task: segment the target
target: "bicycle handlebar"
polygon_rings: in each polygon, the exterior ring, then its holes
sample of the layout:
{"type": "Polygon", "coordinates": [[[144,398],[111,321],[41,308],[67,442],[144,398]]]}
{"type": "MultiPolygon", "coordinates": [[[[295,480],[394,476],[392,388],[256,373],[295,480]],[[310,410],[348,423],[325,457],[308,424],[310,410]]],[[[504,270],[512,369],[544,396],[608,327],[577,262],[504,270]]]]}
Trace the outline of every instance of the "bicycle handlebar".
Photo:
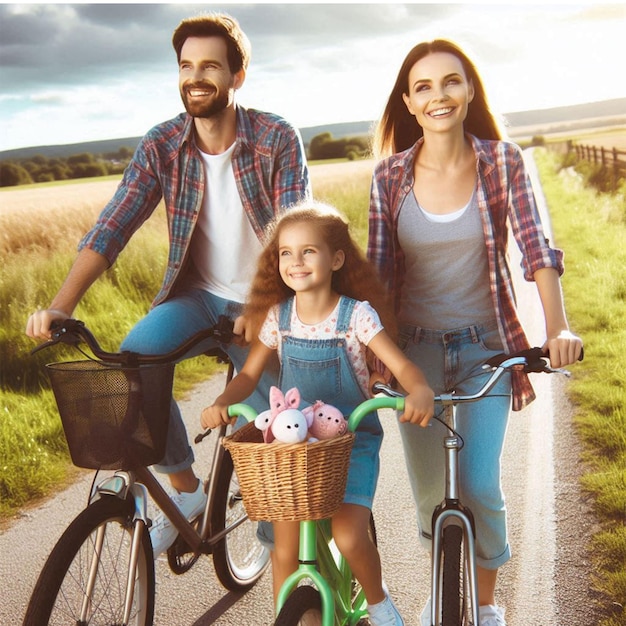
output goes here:
{"type": "MultiPolygon", "coordinates": [[[[489,379],[478,392],[470,395],[455,395],[454,392],[435,396],[434,402],[445,405],[453,405],[477,401],[488,394],[505,372],[515,369],[520,369],[527,373],[559,373],[570,377],[570,372],[564,369],[553,368],[548,365],[549,355],[545,354],[540,346],[517,352],[513,354],[500,354],[491,358],[483,365],[483,369],[492,369],[493,373],[489,379]]],[[[404,397],[401,393],[385,384],[378,382],[372,386],[373,393],[381,393],[393,398],[404,397]]],[[[582,351],[578,361],[583,360],[584,353],[582,351]]]]}
{"type": "Polygon", "coordinates": [[[180,346],[168,353],[151,355],[135,353],[130,351],[116,352],[109,352],[102,349],[92,332],[85,325],[82,321],[70,318],[55,324],[52,329],[52,338],[32,349],[30,355],[34,354],[39,351],[60,343],[76,346],[84,340],[95,357],[105,362],[134,366],[141,364],[161,364],[176,361],[204,339],[213,338],[224,344],[231,343],[233,336],[233,321],[225,316],[220,316],[216,324],[195,334],[180,346]]]}
{"type": "MultiPolygon", "coordinates": [[[[388,408],[400,411],[404,410],[404,396],[395,396],[393,397],[381,397],[369,399],[360,404],[353,410],[348,418],[348,430],[354,432],[363,418],[370,413],[381,409],[388,408]]],[[[249,422],[253,421],[257,417],[257,413],[253,408],[245,404],[239,403],[228,406],[228,410],[229,416],[233,417],[242,416],[249,422]]]]}

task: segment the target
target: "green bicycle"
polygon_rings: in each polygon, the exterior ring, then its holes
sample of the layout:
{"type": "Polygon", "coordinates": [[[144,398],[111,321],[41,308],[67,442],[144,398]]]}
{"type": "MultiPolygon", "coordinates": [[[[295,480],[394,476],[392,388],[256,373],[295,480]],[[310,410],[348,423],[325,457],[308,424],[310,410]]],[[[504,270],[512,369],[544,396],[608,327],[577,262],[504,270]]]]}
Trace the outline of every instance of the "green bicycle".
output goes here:
{"type": "MultiPolygon", "coordinates": [[[[330,519],[300,519],[299,568],[284,581],[277,600],[275,626],[297,626],[306,617],[314,623],[324,626],[357,626],[367,615],[367,601],[347,562],[339,552],[332,539],[330,519]]],[[[372,412],[382,409],[391,409],[402,412],[404,408],[404,398],[377,397],[367,400],[355,408],[347,420],[350,434],[355,431],[363,417],[372,412]]],[[[244,404],[236,404],[229,407],[229,415],[234,416],[243,416],[251,423],[257,416],[255,410],[244,404]]],[[[239,460],[231,444],[225,439],[224,444],[230,451],[241,483],[243,499],[246,506],[246,492],[244,482],[244,472],[240,470],[239,460]]],[[[376,544],[376,533],[373,517],[370,517],[370,534],[376,544]]],[[[309,446],[318,444],[294,444],[298,446],[309,446]]]]}

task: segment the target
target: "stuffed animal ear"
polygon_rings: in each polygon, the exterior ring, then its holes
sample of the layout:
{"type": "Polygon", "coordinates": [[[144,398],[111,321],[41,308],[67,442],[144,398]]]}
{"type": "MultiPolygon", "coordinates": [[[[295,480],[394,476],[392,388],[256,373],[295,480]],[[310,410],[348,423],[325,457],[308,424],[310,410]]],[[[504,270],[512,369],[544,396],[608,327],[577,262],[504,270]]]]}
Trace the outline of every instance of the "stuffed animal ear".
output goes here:
{"type": "Polygon", "coordinates": [[[285,397],[280,389],[274,386],[271,386],[269,396],[270,411],[274,416],[287,408],[285,397]]]}
{"type": "Polygon", "coordinates": [[[269,443],[274,438],[270,427],[274,419],[269,409],[260,413],[255,419],[254,423],[256,427],[263,432],[263,438],[265,443],[269,443]]]}
{"type": "Polygon", "coordinates": [[[314,410],[314,406],[310,406],[302,409],[301,411],[305,417],[307,423],[307,427],[310,428],[314,421],[315,414],[314,410]]]}
{"type": "Polygon", "coordinates": [[[288,408],[297,409],[300,403],[301,398],[300,393],[298,389],[294,387],[293,389],[288,390],[285,396],[285,400],[288,408]]]}

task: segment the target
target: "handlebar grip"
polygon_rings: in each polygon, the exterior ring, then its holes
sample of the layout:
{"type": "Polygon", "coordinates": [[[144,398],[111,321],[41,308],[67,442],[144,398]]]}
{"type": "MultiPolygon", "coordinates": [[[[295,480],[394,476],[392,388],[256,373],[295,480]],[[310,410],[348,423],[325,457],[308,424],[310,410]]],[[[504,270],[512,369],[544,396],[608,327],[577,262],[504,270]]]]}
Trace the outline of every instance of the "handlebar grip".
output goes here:
{"type": "Polygon", "coordinates": [[[230,417],[234,417],[243,416],[248,422],[252,422],[257,418],[257,413],[254,408],[248,405],[241,403],[229,405],[228,409],[228,413],[230,417]]]}
{"type": "Polygon", "coordinates": [[[45,349],[59,343],[63,343],[75,346],[81,342],[81,332],[84,328],[84,322],[71,318],[67,318],[64,320],[53,320],[50,325],[51,335],[51,339],[38,345],[30,351],[30,355],[33,355],[41,350],[45,349]]]}
{"type": "Polygon", "coordinates": [[[223,343],[231,343],[233,335],[234,321],[224,315],[219,315],[217,324],[213,328],[213,334],[215,338],[220,340],[223,343]]]}
{"type": "MultiPolygon", "coordinates": [[[[486,364],[491,367],[497,367],[505,361],[517,357],[521,357],[525,359],[526,363],[523,367],[525,372],[529,373],[550,372],[548,364],[549,360],[549,354],[545,353],[541,347],[534,347],[509,354],[503,353],[496,355],[487,361],[486,364]]],[[[579,356],[578,361],[582,361],[584,357],[584,347],[579,356]]]]}

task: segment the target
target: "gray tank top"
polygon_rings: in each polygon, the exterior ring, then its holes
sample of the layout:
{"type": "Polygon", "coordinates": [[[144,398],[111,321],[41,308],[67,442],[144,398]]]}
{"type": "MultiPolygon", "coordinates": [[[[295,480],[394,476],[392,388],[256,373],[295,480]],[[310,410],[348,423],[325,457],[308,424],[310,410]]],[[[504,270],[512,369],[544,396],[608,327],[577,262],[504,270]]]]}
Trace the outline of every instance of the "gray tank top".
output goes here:
{"type": "Polygon", "coordinates": [[[494,308],[491,301],[487,251],[475,192],[467,205],[455,213],[444,215],[429,214],[419,206],[414,194],[410,192],[401,206],[398,227],[398,239],[405,256],[406,272],[402,289],[399,321],[423,328],[438,330],[450,330],[495,320],[494,308]]]}

